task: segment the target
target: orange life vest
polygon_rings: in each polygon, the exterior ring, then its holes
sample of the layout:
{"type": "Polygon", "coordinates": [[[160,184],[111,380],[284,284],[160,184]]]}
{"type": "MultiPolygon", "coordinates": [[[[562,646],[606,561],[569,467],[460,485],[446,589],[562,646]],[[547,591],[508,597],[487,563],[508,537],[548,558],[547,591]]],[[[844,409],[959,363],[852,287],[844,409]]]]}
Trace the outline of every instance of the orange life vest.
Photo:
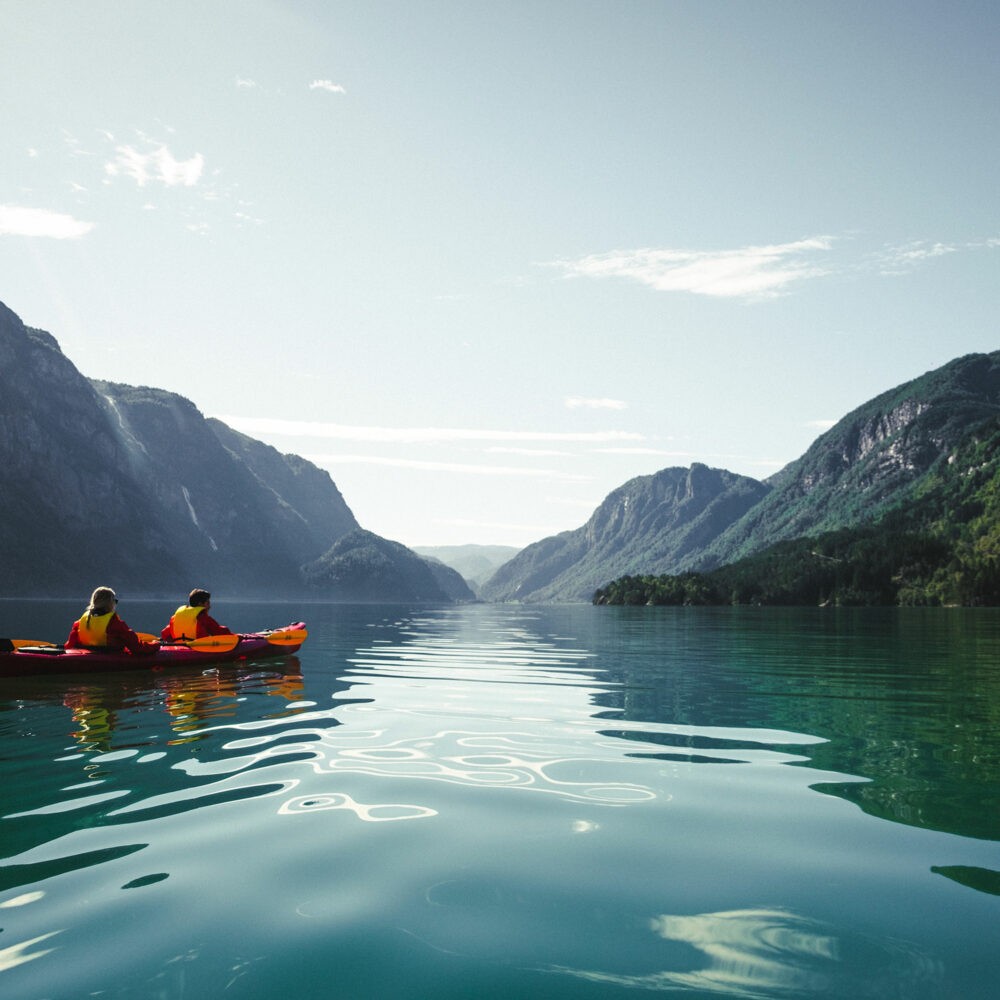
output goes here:
{"type": "Polygon", "coordinates": [[[206,609],[202,606],[191,606],[185,605],[178,608],[171,618],[169,623],[174,639],[197,639],[197,618],[206,609]]]}
{"type": "Polygon", "coordinates": [[[107,645],[107,631],[108,625],[115,612],[113,611],[106,614],[100,615],[94,614],[82,616],[76,624],[78,637],[82,646],[90,648],[99,648],[107,645]]]}

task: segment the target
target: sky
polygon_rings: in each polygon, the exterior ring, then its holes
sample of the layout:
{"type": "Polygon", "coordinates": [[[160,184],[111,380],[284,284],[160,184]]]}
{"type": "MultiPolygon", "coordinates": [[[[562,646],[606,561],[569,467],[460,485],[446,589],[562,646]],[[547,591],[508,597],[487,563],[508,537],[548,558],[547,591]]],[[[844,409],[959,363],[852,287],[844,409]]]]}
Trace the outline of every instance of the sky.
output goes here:
{"type": "Polygon", "coordinates": [[[480,544],[521,546],[582,525],[609,492],[635,477],[697,462],[763,480],[801,455],[824,429],[867,400],[958,356],[1000,348],[1000,59],[1000,4],[975,0],[688,0],[174,0],[0,1],[0,299],[28,325],[48,330],[84,376],[175,391],[234,428],[327,469],[363,528],[412,546],[480,544]]]}

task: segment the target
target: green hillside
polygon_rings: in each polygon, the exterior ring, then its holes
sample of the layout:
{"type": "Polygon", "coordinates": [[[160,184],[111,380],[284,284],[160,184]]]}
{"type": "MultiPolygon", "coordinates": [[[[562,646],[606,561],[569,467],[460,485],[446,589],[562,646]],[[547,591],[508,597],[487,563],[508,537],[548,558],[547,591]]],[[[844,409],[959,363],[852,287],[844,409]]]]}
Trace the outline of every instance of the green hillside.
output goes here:
{"type": "Polygon", "coordinates": [[[762,552],[706,573],[688,572],[676,575],[622,576],[594,593],[595,604],[659,604],[908,605],[927,604],[1000,605],[1000,419],[993,417],[966,436],[963,444],[934,464],[908,499],[893,506],[879,520],[779,543],[762,552]]]}

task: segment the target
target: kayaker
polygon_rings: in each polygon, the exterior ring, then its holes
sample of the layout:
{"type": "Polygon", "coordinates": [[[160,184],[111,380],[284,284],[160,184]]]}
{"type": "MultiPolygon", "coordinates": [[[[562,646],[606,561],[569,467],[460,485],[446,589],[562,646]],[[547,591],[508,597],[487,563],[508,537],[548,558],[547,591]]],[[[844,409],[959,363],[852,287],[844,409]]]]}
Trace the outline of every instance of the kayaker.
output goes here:
{"type": "Polygon", "coordinates": [[[233,634],[229,628],[217,622],[209,613],[211,602],[211,594],[203,589],[195,589],[190,592],[187,604],[180,607],[175,611],[167,625],[161,631],[162,642],[169,643],[187,639],[195,639],[215,635],[228,635],[233,634]]]}
{"type": "Polygon", "coordinates": [[[94,590],[87,608],[81,618],[73,623],[70,634],[65,644],[65,648],[82,648],[104,650],[125,650],[134,655],[150,655],[156,652],[158,644],[145,642],[116,614],[118,599],[113,589],[108,587],[99,587],[94,590]]]}

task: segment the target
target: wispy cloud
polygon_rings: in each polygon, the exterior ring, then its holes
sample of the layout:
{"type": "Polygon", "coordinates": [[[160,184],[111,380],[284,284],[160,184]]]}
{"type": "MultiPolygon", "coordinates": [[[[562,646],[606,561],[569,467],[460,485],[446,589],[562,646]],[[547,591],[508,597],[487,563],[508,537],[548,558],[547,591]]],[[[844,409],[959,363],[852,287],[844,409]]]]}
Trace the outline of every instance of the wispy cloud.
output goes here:
{"type": "Polygon", "coordinates": [[[340,454],[308,454],[303,457],[317,465],[330,466],[341,466],[347,464],[366,464],[425,471],[496,477],[534,478],[573,482],[591,482],[592,476],[562,472],[558,470],[524,467],[491,465],[397,458],[383,456],[340,454]]]}
{"type": "Polygon", "coordinates": [[[810,420],[805,422],[804,426],[814,430],[825,431],[833,427],[837,422],[838,420],[822,418],[810,420]]]}
{"type": "Polygon", "coordinates": [[[532,539],[544,535],[553,534],[563,529],[548,525],[488,521],[460,518],[434,519],[433,523],[480,529],[500,529],[526,532],[532,539]]]}
{"type": "Polygon", "coordinates": [[[331,79],[317,79],[312,81],[309,86],[309,90],[321,90],[333,93],[342,94],[346,93],[345,89],[342,85],[334,83],[331,79]]]}
{"type": "Polygon", "coordinates": [[[594,449],[596,453],[603,454],[654,456],[673,458],[694,458],[694,452],[678,450],[666,450],[647,447],[615,447],[594,449]]]}
{"type": "Polygon", "coordinates": [[[570,455],[570,452],[560,450],[517,447],[495,446],[484,449],[488,454],[511,454],[534,457],[566,457],[570,455]]]}
{"type": "Polygon", "coordinates": [[[259,89],[259,85],[252,79],[240,77],[236,77],[235,86],[239,89],[259,89]]]}
{"type": "Polygon", "coordinates": [[[133,146],[116,146],[114,159],[104,164],[107,176],[116,177],[122,176],[131,177],[140,188],[151,182],[157,182],[169,187],[182,186],[191,187],[196,185],[201,178],[204,167],[204,157],[199,153],[186,160],[178,160],[164,144],[144,153],[133,146]]]}
{"type": "Polygon", "coordinates": [[[644,284],[658,291],[681,292],[725,298],[757,298],[774,297],[783,293],[790,284],[829,274],[829,267],[817,261],[817,255],[833,248],[830,237],[813,237],[784,244],[745,247],[733,250],[697,251],[662,248],[647,248],[590,255],[574,260],[562,260],[551,263],[571,277],[608,278],[624,278],[644,284]]]}
{"type": "Polygon", "coordinates": [[[910,273],[920,265],[927,261],[958,253],[994,249],[1000,246],[1000,239],[991,238],[987,239],[955,243],[924,240],[895,245],[888,245],[872,257],[876,270],[885,275],[898,275],[910,273]]]}
{"type": "Polygon", "coordinates": [[[577,396],[565,397],[564,403],[567,408],[574,409],[578,408],[622,410],[627,408],[627,403],[621,400],[606,398],[589,398],[577,396]]]}
{"type": "Polygon", "coordinates": [[[69,215],[46,210],[7,205],[0,205],[0,235],[11,235],[60,239],[78,239],[88,234],[94,227],[94,223],[77,220],[69,215]]]}
{"type": "Polygon", "coordinates": [[[319,438],[347,441],[393,443],[500,442],[561,442],[591,443],[645,440],[642,434],[624,431],[567,432],[525,431],[455,428],[410,428],[344,425],[331,423],[218,415],[218,419],[235,429],[249,434],[319,438]]]}

